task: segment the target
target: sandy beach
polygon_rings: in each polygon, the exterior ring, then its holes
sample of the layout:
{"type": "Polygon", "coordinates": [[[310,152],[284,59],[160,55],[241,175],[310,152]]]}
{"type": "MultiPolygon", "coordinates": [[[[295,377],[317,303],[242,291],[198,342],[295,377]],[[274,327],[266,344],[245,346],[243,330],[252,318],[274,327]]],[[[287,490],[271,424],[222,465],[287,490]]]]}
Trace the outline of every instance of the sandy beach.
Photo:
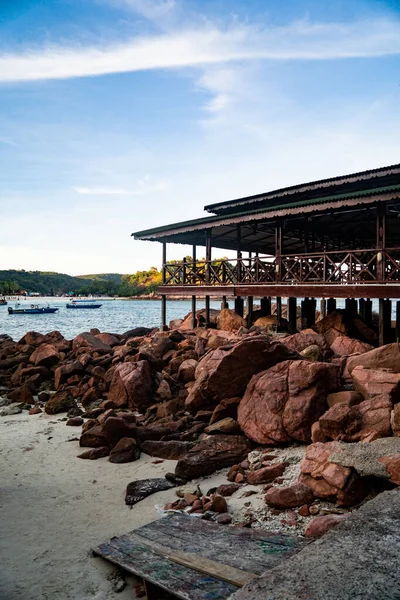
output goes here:
{"type": "Polygon", "coordinates": [[[77,459],[79,452],[78,442],[69,440],[79,434],[75,428],[67,427],[57,418],[44,414],[34,416],[20,414],[0,419],[1,482],[0,487],[0,560],[1,564],[0,583],[0,600],[110,600],[117,597],[122,600],[135,598],[131,580],[122,593],[116,594],[106,576],[116,568],[101,559],[91,557],[90,550],[98,544],[145,524],[159,517],[156,505],[162,505],[171,498],[171,491],[161,492],[146,499],[130,509],[124,502],[126,484],[136,479],[162,476],[175,467],[175,461],[165,461],[155,465],[152,458],[144,455],[137,462],[117,465],[109,463],[107,459],[88,461],[77,459]]]}

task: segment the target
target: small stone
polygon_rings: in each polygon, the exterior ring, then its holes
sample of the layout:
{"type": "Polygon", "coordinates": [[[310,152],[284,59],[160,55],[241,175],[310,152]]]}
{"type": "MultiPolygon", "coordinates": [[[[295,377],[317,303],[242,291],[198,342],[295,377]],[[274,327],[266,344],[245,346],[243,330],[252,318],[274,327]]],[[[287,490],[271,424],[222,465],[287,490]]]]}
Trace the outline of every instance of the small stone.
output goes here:
{"type": "Polygon", "coordinates": [[[244,474],[242,473],[237,473],[234,480],[236,484],[237,483],[243,483],[245,478],[244,474]]]}
{"type": "Polygon", "coordinates": [[[82,425],[84,421],[83,421],[82,417],[78,416],[76,416],[67,420],[66,425],[69,426],[80,426],[82,425]]]}
{"type": "Polygon", "coordinates": [[[320,507],[317,505],[313,505],[309,507],[309,511],[310,515],[318,515],[320,511],[320,507]]]}
{"type": "Polygon", "coordinates": [[[212,510],[219,513],[226,513],[227,511],[227,503],[224,497],[217,494],[213,497],[211,504],[212,510]]]}
{"type": "Polygon", "coordinates": [[[223,484],[219,486],[216,490],[216,493],[224,497],[228,497],[234,494],[241,487],[240,484],[234,483],[230,484],[223,484]]]}
{"type": "Polygon", "coordinates": [[[30,409],[28,414],[31,415],[33,415],[38,414],[43,412],[41,408],[39,406],[35,406],[30,409]]]}
{"type": "Polygon", "coordinates": [[[198,499],[196,494],[184,494],[184,499],[188,506],[189,505],[193,505],[194,502],[198,499]]]}
{"type": "MultiPolygon", "coordinates": [[[[109,448],[104,446],[102,447],[94,448],[90,450],[86,451],[79,455],[78,454],[78,458],[85,459],[94,460],[105,457],[109,455],[109,448]]],[[[71,441],[73,440],[68,440],[71,441]]]]}
{"type": "Polygon", "coordinates": [[[217,523],[225,525],[230,524],[232,521],[232,517],[230,514],[226,513],[222,513],[217,516],[216,521],[217,523]]]}
{"type": "Polygon", "coordinates": [[[308,505],[304,505],[299,508],[298,513],[300,516],[305,517],[309,516],[310,513],[308,505]]]}

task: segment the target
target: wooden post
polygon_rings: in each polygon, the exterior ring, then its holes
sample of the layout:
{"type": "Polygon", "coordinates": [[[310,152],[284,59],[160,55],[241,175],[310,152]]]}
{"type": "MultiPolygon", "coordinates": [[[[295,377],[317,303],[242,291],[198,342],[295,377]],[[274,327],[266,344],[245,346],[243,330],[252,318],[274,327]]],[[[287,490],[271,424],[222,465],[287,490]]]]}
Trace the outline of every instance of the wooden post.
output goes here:
{"type": "Polygon", "coordinates": [[[345,301],[345,309],[349,314],[352,318],[353,317],[357,316],[357,300],[352,298],[347,298],[345,301]]]}
{"type": "Polygon", "coordinates": [[[327,313],[328,315],[335,311],[336,311],[336,299],[334,298],[329,298],[327,301],[327,313]]]}
{"type": "Polygon", "coordinates": [[[295,297],[290,297],[288,298],[287,307],[287,311],[289,327],[289,332],[294,334],[297,330],[297,298],[295,297]]]}
{"type": "Polygon", "coordinates": [[[241,283],[242,277],[242,266],[241,262],[242,258],[241,247],[241,227],[239,223],[237,226],[237,283],[241,283]]]}
{"type": "Polygon", "coordinates": [[[196,296],[194,295],[193,294],[191,299],[192,301],[192,306],[191,313],[192,311],[191,324],[191,328],[194,329],[197,327],[196,308],[196,296]]]}
{"type": "Polygon", "coordinates": [[[229,308],[229,304],[228,304],[226,296],[224,296],[222,297],[221,310],[222,310],[226,308],[229,308]]]}
{"type": "Polygon", "coordinates": [[[210,297],[211,296],[207,295],[205,297],[205,315],[206,325],[205,323],[206,328],[210,326],[211,321],[210,316],[210,297]]]}
{"type": "Polygon", "coordinates": [[[373,321],[372,316],[372,312],[373,304],[371,299],[366,299],[365,302],[365,322],[368,326],[372,327],[373,321]]]}
{"type": "Polygon", "coordinates": [[[277,331],[279,331],[282,327],[282,298],[280,297],[276,297],[276,305],[277,325],[277,331]]]}
{"type": "Polygon", "coordinates": [[[271,298],[269,297],[262,297],[260,303],[260,308],[262,312],[262,316],[267,316],[271,315],[271,298]]]}
{"type": "Polygon", "coordinates": [[[385,281],[385,262],[384,251],[386,244],[386,207],[384,203],[379,202],[377,208],[376,231],[376,246],[379,251],[377,255],[377,280],[381,282],[385,281]]]}
{"type": "MultiPolygon", "coordinates": [[[[161,331],[165,331],[168,329],[166,321],[166,311],[167,297],[164,293],[161,297],[161,331]]],[[[166,280],[166,245],[165,241],[162,245],[162,283],[165,284],[166,280]]]]}
{"type": "Polygon", "coordinates": [[[281,274],[282,260],[282,224],[280,219],[277,219],[275,226],[275,252],[276,264],[275,281],[280,283],[281,279],[282,273],[281,274]]]}
{"type": "Polygon", "coordinates": [[[395,333],[397,343],[398,342],[400,342],[400,301],[397,301],[396,304],[396,328],[395,333]]]}
{"type": "Polygon", "coordinates": [[[390,342],[391,332],[391,301],[387,299],[382,299],[382,297],[379,301],[379,346],[384,345],[390,342]]]}
{"type": "Polygon", "coordinates": [[[165,284],[166,280],[166,266],[165,268],[166,262],[166,242],[162,243],[162,281],[163,285],[165,284]]]}
{"type": "Polygon", "coordinates": [[[302,301],[301,308],[302,329],[306,329],[312,327],[315,323],[316,300],[313,298],[306,298],[302,301]]]}
{"type": "Polygon", "coordinates": [[[193,263],[192,268],[193,274],[192,285],[196,285],[197,283],[197,279],[196,272],[197,268],[196,263],[197,258],[196,257],[196,252],[197,250],[196,245],[193,245],[192,248],[192,255],[193,263]]]}
{"type": "Polygon", "coordinates": [[[242,317],[243,317],[243,299],[239,296],[235,298],[235,302],[234,304],[235,308],[235,312],[242,317]]]}
{"type": "Polygon", "coordinates": [[[247,299],[247,327],[249,328],[252,326],[253,322],[253,296],[248,296],[247,299]]]}
{"type": "Polygon", "coordinates": [[[208,228],[206,231],[206,284],[210,284],[211,270],[211,253],[212,249],[211,244],[211,232],[208,228]]]}
{"type": "Polygon", "coordinates": [[[365,321],[365,314],[366,302],[364,298],[360,298],[358,302],[358,311],[361,318],[365,321]]]}
{"type": "Polygon", "coordinates": [[[327,306],[327,302],[325,298],[322,298],[320,301],[320,319],[321,319],[325,318],[326,314],[327,306]]]}

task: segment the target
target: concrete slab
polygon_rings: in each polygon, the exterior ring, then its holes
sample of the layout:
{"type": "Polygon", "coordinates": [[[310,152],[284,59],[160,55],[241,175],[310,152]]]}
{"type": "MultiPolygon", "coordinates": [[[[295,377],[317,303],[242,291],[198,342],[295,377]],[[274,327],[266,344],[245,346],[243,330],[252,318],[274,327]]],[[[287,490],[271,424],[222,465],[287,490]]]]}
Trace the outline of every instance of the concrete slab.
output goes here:
{"type": "Polygon", "coordinates": [[[260,578],[247,585],[232,596],[232,600],[400,600],[400,571],[399,567],[400,547],[400,488],[381,494],[363,506],[336,528],[260,578]]]}

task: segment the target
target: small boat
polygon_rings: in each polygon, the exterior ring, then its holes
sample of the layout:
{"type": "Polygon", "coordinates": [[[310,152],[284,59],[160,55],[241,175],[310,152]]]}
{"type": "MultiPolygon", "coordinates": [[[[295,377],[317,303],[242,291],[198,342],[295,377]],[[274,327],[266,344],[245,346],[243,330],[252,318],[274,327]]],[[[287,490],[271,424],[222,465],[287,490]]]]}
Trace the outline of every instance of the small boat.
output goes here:
{"type": "Polygon", "coordinates": [[[38,305],[32,305],[28,308],[21,308],[21,304],[17,304],[14,308],[8,306],[8,312],[10,315],[15,314],[51,314],[56,312],[60,309],[56,308],[46,307],[41,307],[38,305]]]}
{"type": "Polygon", "coordinates": [[[6,305],[8,304],[6,299],[4,298],[0,298],[0,306],[6,305]]]}
{"type": "Polygon", "coordinates": [[[89,300],[91,299],[87,300],[74,300],[70,303],[67,303],[66,306],[67,309],[95,309],[99,308],[103,305],[94,301],[96,300],[89,300]]]}

